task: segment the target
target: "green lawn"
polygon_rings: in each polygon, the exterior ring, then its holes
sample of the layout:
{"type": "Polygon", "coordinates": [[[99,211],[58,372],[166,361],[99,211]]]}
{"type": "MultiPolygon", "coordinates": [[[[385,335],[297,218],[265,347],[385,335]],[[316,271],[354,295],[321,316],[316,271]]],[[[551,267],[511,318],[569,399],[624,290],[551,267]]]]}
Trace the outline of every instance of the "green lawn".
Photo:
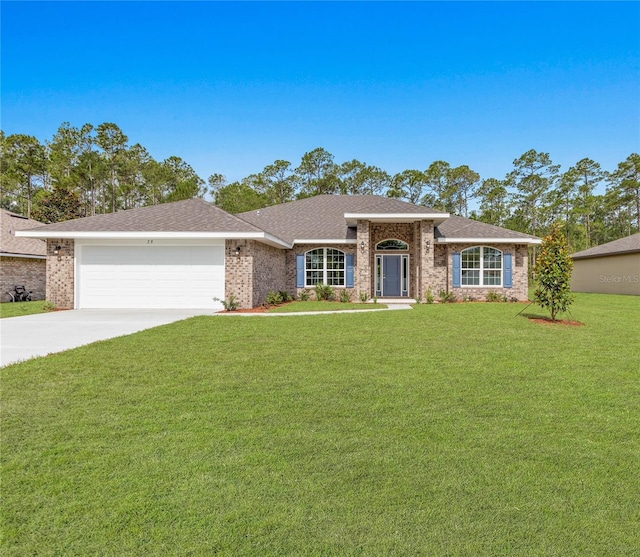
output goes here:
{"type": "Polygon", "coordinates": [[[26,302],[16,302],[0,303],[0,318],[4,318],[21,316],[42,313],[46,311],[45,306],[46,302],[43,300],[38,301],[26,302]]]}
{"type": "Polygon", "coordinates": [[[294,302],[275,307],[268,310],[269,313],[283,313],[316,311],[331,311],[354,310],[360,310],[383,309],[387,308],[387,305],[381,304],[346,303],[323,301],[294,301],[294,302]]]}
{"type": "Polygon", "coordinates": [[[538,324],[518,316],[522,303],[419,305],[414,310],[279,318],[204,316],[2,369],[2,555],[17,555],[432,556],[637,556],[640,545],[640,297],[577,295],[571,318],[587,323],[584,327],[538,324]]]}

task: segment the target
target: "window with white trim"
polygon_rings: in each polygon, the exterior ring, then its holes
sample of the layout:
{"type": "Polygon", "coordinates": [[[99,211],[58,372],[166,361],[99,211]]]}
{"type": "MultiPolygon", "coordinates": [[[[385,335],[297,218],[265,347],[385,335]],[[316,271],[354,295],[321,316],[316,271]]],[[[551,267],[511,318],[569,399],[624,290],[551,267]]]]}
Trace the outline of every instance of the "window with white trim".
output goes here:
{"type": "Polygon", "coordinates": [[[326,284],[332,286],[345,286],[345,253],[339,250],[332,248],[319,248],[306,252],[305,257],[305,286],[310,287],[320,284],[326,284]]]}
{"type": "Polygon", "coordinates": [[[496,248],[476,246],[478,247],[467,248],[461,252],[461,286],[502,286],[502,252],[496,248]]]}

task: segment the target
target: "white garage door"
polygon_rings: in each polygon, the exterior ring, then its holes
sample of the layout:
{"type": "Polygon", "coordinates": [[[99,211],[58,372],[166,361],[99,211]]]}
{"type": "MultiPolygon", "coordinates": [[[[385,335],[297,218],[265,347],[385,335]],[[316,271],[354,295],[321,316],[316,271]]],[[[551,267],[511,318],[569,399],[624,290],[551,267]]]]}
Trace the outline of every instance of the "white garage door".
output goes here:
{"type": "Polygon", "coordinates": [[[224,299],[224,248],[220,246],[123,246],[83,245],[80,250],[77,274],[78,296],[78,307],[83,308],[217,308],[221,305],[211,298],[224,299]]]}

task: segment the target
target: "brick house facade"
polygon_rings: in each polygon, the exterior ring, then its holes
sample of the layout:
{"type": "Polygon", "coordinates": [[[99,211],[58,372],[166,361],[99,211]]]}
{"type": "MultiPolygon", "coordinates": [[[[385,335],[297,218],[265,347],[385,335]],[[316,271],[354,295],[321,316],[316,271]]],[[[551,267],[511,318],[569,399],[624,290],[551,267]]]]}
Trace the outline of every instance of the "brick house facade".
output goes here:
{"type": "MultiPolygon", "coordinates": [[[[428,289],[436,296],[442,291],[452,293],[459,299],[484,300],[490,291],[511,299],[526,300],[528,293],[528,248],[541,241],[535,237],[387,198],[375,196],[319,196],[233,216],[201,200],[189,200],[160,206],[123,211],[116,216],[102,215],[100,223],[93,217],[42,227],[31,235],[47,239],[47,299],[60,308],[76,308],[84,285],[77,283],[84,263],[73,242],[82,238],[99,238],[105,249],[115,247],[116,238],[138,238],[137,254],[144,260],[144,237],[149,244],[167,242],[190,249],[190,242],[210,242],[212,253],[220,253],[220,263],[211,266],[212,273],[223,273],[223,285],[216,291],[218,299],[234,298],[242,309],[263,305],[270,291],[285,291],[294,296],[327,278],[337,293],[345,288],[353,301],[363,296],[423,300],[428,289]],[[163,230],[166,222],[175,223],[181,217],[183,224],[176,230],[163,230]]],[[[186,280],[191,267],[175,266],[186,280]]],[[[168,259],[183,249],[175,247],[165,252],[168,259]]],[[[125,258],[122,262],[123,280],[127,280],[125,258]]],[[[164,273],[164,266],[156,266],[153,273],[164,273]]],[[[100,245],[93,251],[100,253],[100,245]]]]}

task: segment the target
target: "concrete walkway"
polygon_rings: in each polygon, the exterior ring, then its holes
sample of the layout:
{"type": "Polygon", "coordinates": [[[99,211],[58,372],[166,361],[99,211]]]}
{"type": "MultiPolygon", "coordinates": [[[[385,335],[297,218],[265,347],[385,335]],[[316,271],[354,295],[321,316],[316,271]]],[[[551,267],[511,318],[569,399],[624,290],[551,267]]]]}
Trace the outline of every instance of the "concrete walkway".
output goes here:
{"type": "Polygon", "coordinates": [[[71,310],[0,319],[0,366],[4,366],[31,358],[74,348],[97,341],[125,335],[199,315],[212,315],[214,310],[208,309],[168,309],[164,310],[148,309],[114,310],[71,310]]]}
{"type": "Polygon", "coordinates": [[[317,315],[338,314],[361,313],[366,313],[396,310],[411,310],[412,306],[407,303],[389,303],[388,306],[386,302],[379,305],[383,306],[387,305],[387,307],[379,307],[375,309],[371,309],[319,311],[295,312],[270,313],[266,312],[245,313],[235,312],[223,312],[217,313],[214,315],[227,316],[247,316],[251,317],[255,316],[266,317],[297,316],[317,315]]]}

